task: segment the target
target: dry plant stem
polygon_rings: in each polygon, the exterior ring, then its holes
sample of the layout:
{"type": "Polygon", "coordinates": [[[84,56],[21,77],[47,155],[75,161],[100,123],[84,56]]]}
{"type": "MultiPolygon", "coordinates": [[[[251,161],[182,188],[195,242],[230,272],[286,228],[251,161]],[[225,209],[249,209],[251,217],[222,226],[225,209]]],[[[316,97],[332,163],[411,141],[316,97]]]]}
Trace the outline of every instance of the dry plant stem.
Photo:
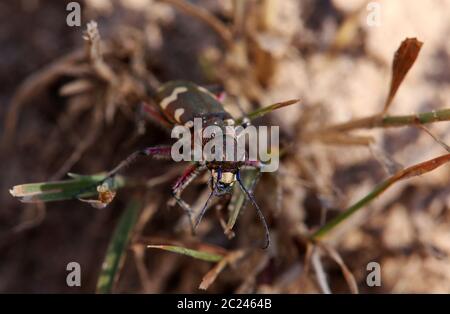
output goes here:
{"type": "Polygon", "coordinates": [[[145,245],[138,243],[139,240],[143,233],[144,229],[147,224],[153,217],[157,210],[157,206],[159,203],[159,199],[157,198],[148,203],[142,210],[134,227],[134,232],[133,237],[131,241],[134,244],[130,245],[133,252],[135,265],[138,272],[139,277],[140,281],[145,293],[148,293],[152,291],[152,281],[146,266],[145,261],[145,255],[146,249],[145,245]]]}
{"type": "Polygon", "coordinates": [[[46,213],[46,208],[45,203],[37,203],[35,204],[31,204],[25,208],[25,210],[34,209],[35,213],[35,216],[30,219],[21,219],[21,220],[18,225],[14,226],[12,230],[13,233],[18,233],[35,227],[39,225],[45,219],[46,213]]]}
{"type": "Polygon", "coordinates": [[[255,266],[250,272],[245,275],[245,279],[235,291],[234,293],[237,294],[250,293],[255,290],[256,280],[257,282],[257,277],[267,266],[270,260],[270,258],[269,254],[263,254],[256,265],[255,266]]]}
{"type": "Polygon", "coordinates": [[[145,263],[145,251],[146,249],[144,245],[135,244],[132,247],[133,254],[136,267],[139,276],[140,282],[144,291],[144,293],[149,293],[153,290],[151,290],[152,286],[150,283],[152,282],[145,263]]]}
{"type": "Polygon", "coordinates": [[[50,181],[61,179],[72,167],[81,157],[89,147],[93,145],[97,139],[99,135],[101,127],[101,123],[102,113],[99,106],[97,106],[92,114],[92,118],[91,123],[88,134],[77,146],[75,150],[67,160],[63,164],[55,174],[51,177],[50,181]]]}
{"type": "Polygon", "coordinates": [[[412,166],[398,172],[379,184],[368,194],[353,205],[348,208],[335,218],[330,221],[315,232],[310,237],[312,241],[318,240],[324,236],[330,231],[357,211],[366,205],[381,194],[393,184],[398,181],[429,172],[450,161],[450,154],[446,154],[435,158],[412,166]]]}
{"type": "Polygon", "coordinates": [[[191,4],[186,1],[182,0],[159,0],[165,2],[177,7],[181,10],[187,14],[199,19],[209,26],[220,36],[227,46],[231,46],[233,43],[233,36],[231,32],[225,24],[224,24],[218,19],[203,8],[199,6],[191,4]]]}
{"type": "Polygon", "coordinates": [[[436,136],[426,127],[423,125],[417,125],[417,127],[423,130],[429,135],[442,147],[448,152],[450,153],[450,146],[449,146],[436,136]]]}
{"type": "Polygon", "coordinates": [[[450,108],[417,114],[396,116],[383,116],[379,114],[349,121],[345,123],[333,125],[316,134],[309,133],[304,136],[321,137],[325,134],[336,132],[344,132],[358,129],[383,128],[392,127],[413,126],[419,124],[425,124],[443,121],[450,121],[450,108]]]}
{"type": "MultiPolygon", "coordinates": [[[[315,247],[315,245],[311,242],[306,242],[306,251],[304,257],[303,265],[303,270],[295,281],[293,285],[293,288],[296,293],[300,292],[304,281],[305,280],[310,277],[309,276],[310,272],[312,255],[314,251],[315,247]]],[[[305,241],[303,235],[299,234],[298,238],[300,242],[304,242],[305,241]]]]}
{"type": "Polygon", "coordinates": [[[199,289],[203,290],[207,290],[211,284],[215,281],[217,277],[222,271],[226,266],[232,264],[236,262],[244,256],[246,252],[245,250],[239,250],[237,251],[231,252],[229,253],[222,259],[207,273],[205,275],[202,280],[200,284],[199,289]]]}
{"type": "Polygon", "coordinates": [[[118,80],[115,74],[109,66],[105,63],[103,59],[102,44],[100,35],[98,29],[96,21],[92,21],[87,24],[87,29],[83,38],[87,41],[88,45],[89,55],[90,61],[93,68],[99,77],[108,82],[113,86],[117,86],[118,80]]]}
{"type": "Polygon", "coordinates": [[[245,13],[246,9],[247,1],[237,0],[233,0],[233,32],[236,37],[241,37],[244,32],[245,32],[244,28],[245,22],[245,13]]]}
{"type": "Polygon", "coordinates": [[[134,244],[130,245],[133,252],[135,265],[138,272],[139,277],[140,281],[145,293],[148,293],[152,291],[151,277],[150,276],[145,263],[145,253],[146,249],[145,245],[138,243],[146,225],[150,221],[157,210],[158,199],[154,200],[156,201],[151,202],[143,208],[139,216],[134,228],[134,232],[133,237],[131,241],[134,244]]]}
{"type": "Polygon", "coordinates": [[[320,288],[324,294],[331,294],[331,290],[328,284],[327,277],[327,276],[324,270],[320,257],[320,253],[316,246],[315,248],[314,246],[313,251],[311,257],[311,262],[314,270],[316,274],[317,280],[318,283],[320,288]]]}
{"type": "Polygon", "coordinates": [[[357,136],[340,133],[335,133],[323,134],[320,138],[321,142],[331,145],[359,145],[368,146],[374,142],[374,138],[370,136],[357,136]]]}
{"type": "Polygon", "coordinates": [[[378,161],[379,164],[383,167],[385,171],[388,175],[392,175],[404,168],[404,166],[399,163],[390,156],[389,155],[385,150],[375,145],[371,145],[368,147],[370,152],[374,159],[378,161]]]}
{"type": "Polygon", "coordinates": [[[61,87],[59,91],[59,95],[65,97],[72,96],[90,91],[94,89],[95,88],[94,84],[90,80],[82,78],[83,79],[76,79],[72,81],[67,83],[61,87]]]}
{"type": "Polygon", "coordinates": [[[329,246],[324,243],[318,242],[317,244],[338,264],[350,289],[351,293],[356,294],[360,293],[359,292],[358,287],[355,279],[353,275],[346,265],[343,260],[339,254],[335,249],[330,246],[329,246]]]}
{"type": "Polygon", "coordinates": [[[13,139],[17,122],[21,107],[29,100],[34,98],[35,95],[55,80],[61,75],[69,71],[72,65],[84,57],[84,53],[83,49],[79,49],[55,61],[39,71],[29,76],[19,87],[12,98],[11,102],[10,102],[8,111],[5,117],[5,126],[1,144],[3,148],[9,144],[13,139]]]}

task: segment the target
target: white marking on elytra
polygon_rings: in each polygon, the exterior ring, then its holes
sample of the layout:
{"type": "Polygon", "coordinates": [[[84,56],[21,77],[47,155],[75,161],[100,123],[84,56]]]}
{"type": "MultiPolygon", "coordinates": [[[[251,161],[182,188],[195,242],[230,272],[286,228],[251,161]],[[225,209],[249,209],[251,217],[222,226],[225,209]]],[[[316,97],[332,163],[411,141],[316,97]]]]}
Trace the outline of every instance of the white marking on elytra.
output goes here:
{"type": "Polygon", "coordinates": [[[191,120],[185,123],[185,127],[190,128],[192,128],[194,126],[194,122],[191,120]]]}
{"type": "Polygon", "coordinates": [[[177,108],[174,113],[174,117],[177,122],[180,123],[181,123],[180,119],[182,115],[183,115],[185,111],[184,108],[177,108]]]}
{"type": "Polygon", "coordinates": [[[198,88],[200,91],[209,95],[216,99],[218,97],[212,93],[212,92],[205,88],[201,86],[198,86],[198,88]]]}
{"type": "Polygon", "coordinates": [[[171,95],[163,99],[160,103],[161,108],[164,110],[166,110],[167,106],[171,103],[177,99],[178,95],[187,91],[189,90],[185,87],[177,87],[172,91],[171,95]]]}

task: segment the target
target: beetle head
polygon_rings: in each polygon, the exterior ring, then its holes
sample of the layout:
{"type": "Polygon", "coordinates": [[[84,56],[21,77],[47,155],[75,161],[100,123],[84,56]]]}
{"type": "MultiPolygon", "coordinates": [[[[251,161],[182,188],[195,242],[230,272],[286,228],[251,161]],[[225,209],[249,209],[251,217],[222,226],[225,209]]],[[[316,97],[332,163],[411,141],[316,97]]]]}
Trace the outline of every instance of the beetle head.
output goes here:
{"type": "Polygon", "coordinates": [[[216,196],[219,196],[233,192],[232,191],[232,189],[236,180],[236,176],[235,173],[228,171],[222,172],[221,167],[216,170],[213,169],[211,172],[212,174],[212,188],[215,190],[213,191],[216,196]]]}

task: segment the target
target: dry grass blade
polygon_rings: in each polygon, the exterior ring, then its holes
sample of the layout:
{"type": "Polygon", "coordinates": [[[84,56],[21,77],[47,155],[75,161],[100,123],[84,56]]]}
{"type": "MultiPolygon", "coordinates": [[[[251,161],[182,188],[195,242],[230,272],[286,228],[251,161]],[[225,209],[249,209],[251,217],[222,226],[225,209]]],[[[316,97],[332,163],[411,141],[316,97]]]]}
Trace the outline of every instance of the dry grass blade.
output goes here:
{"type": "Polygon", "coordinates": [[[318,243],[318,245],[326,251],[326,252],[339,266],[350,289],[351,293],[356,294],[360,293],[359,292],[358,287],[355,279],[353,275],[348,268],[337,251],[333,248],[329,246],[324,243],[318,243]]]}
{"type": "Polygon", "coordinates": [[[145,263],[145,259],[146,245],[141,243],[137,243],[136,239],[140,238],[148,222],[152,219],[158,208],[159,200],[156,198],[152,198],[152,201],[150,202],[142,209],[134,228],[134,234],[132,240],[132,249],[134,256],[134,260],[139,277],[142,287],[146,293],[151,292],[154,287],[148,270],[145,263]]]}
{"type": "MultiPolygon", "coordinates": [[[[232,230],[242,209],[243,209],[247,201],[246,197],[239,187],[235,186],[233,191],[232,198],[228,206],[229,218],[224,231],[226,235],[230,238],[232,238],[234,234],[232,230]]],[[[258,171],[253,169],[243,170],[241,174],[242,176],[242,181],[245,187],[249,190],[253,190],[257,182],[259,175],[258,171]]]]}
{"type": "Polygon", "coordinates": [[[92,81],[91,81],[87,79],[77,79],[75,80],[67,83],[60,88],[59,93],[60,96],[71,96],[87,92],[88,91],[92,91],[95,87],[92,81]]]}
{"type": "MultiPolygon", "coordinates": [[[[391,104],[393,99],[397,92],[401,84],[417,58],[423,43],[415,38],[406,38],[401,44],[395,53],[392,68],[392,74],[389,92],[384,105],[383,111],[379,114],[363,118],[357,119],[344,123],[332,126],[325,129],[316,136],[307,134],[308,138],[309,136],[322,139],[323,135],[327,133],[348,131],[354,129],[363,128],[384,127],[415,124],[418,119],[416,116],[401,117],[400,121],[396,121],[396,119],[388,119],[384,117],[391,104]]],[[[425,123],[434,122],[427,117],[424,122],[419,123],[425,123]]],[[[443,121],[437,117],[436,120],[443,121]]]]}
{"type": "Polygon", "coordinates": [[[236,261],[240,259],[244,256],[245,252],[244,250],[240,250],[232,252],[228,254],[213,267],[203,278],[200,284],[199,289],[203,290],[207,290],[211,284],[215,281],[217,277],[221,272],[227,265],[235,263],[236,261]]]}
{"type": "Polygon", "coordinates": [[[108,82],[113,86],[117,86],[118,80],[115,74],[109,66],[105,63],[103,59],[101,38],[99,33],[98,28],[97,22],[92,21],[87,24],[87,29],[83,37],[87,41],[89,49],[89,55],[92,66],[99,77],[108,82]]]}
{"type": "Polygon", "coordinates": [[[240,286],[233,292],[236,294],[242,294],[251,293],[256,290],[257,279],[258,275],[265,269],[269,263],[271,259],[270,255],[268,254],[263,253],[258,260],[258,261],[254,267],[247,273],[246,273],[244,281],[240,284],[240,286]]]}
{"type": "Polygon", "coordinates": [[[319,132],[312,133],[308,132],[302,137],[307,138],[316,138],[320,139],[325,138],[329,133],[336,132],[341,132],[359,129],[366,129],[382,127],[383,128],[394,127],[413,126],[445,121],[450,121],[450,109],[441,109],[417,114],[394,116],[382,116],[379,114],[357,119],[351,121],[330,126],[319,132]]]}
{"type": "Polygon", "coordinates": [[[369,148],[370,152],[374,159],[378,161],[388,175],[393,175],[405,167],[392,158],[382,147],[375,145],[369,145],[369,148]]]}
{"type": "Polygon", "coordinates": [[[327,276],[323,268],[323,265],[320,258],[320,253],[318,249],[317,251],[317,247],[314,247],[312,252],[311,259],[311,263],[316,274],[317,280],[318,283],[320,288],[324,294],[331,294],[331,290],[328,283],[327,278],[327,276]]]}
{"type": "Polygon", "coordinates": [[[149,293],[151,290],[151,278],[146,266],[144,259],[145,259],[145,245],[137,244],[133,245],[132,250],[134,254],[134,258],[137,271],[139,276],[140,282],[143,288],[145,293],[149,293]]]}
{"type": "Polygon", "coordinates": [[[100,132],[101,125],[102,113],[99,106],[97,106],[92,114],[91,121],[88,134],[78,143],[76,149],[72,152],[70,156],[50,179],[51,180],[57,180],[63,177],[82,156],[86,151],[90,147],[94,144],[98,137],[100,132]]]}
{"type": "Polygon", "coordinates": [[[444,164],[450,161],[450,154],[446,154],[430,160],[429,160],[407,168],[399,172],[388,180],[392,184],[400,180],[405,179],[416,176],[418,176],[431,171],[444,164]]]}
{"type": "Polygon", "coordinates": [[[75,63],[83,58],[85,54],[83,50],[79,49],[61,58],[56,60],[39,71],[29,76],[19,87],[13,96],[8,108],[7,114],[5,115],[4,126],[4,132],[1,141],[2,148],[5,148],[10,142],[14,138],[16,125],[21,108],[28,100],[34,99],[36,95],[46,87],[58,79],[62,75],[70,72],[71,68],[75,63]]]}
{"type": "Polygon", "coordinates": [[[379,184],[368,194],[360,200],[348,208],[339,215],[330,221],[312,234],[311,238],[315,240],[319,239],[326,235],[327,233],[361,208],[365,206],[395,183],[401,180],[420,175],[429,172],[450,161],[450,153],[409,167],[398,172],[379,184]]]}
{"type": "Polygon", "coordinates": [[[322,135],[321,134],[320,139],[323,143],[331,145],[351,145],[368,146],[373,143],[375,142],[374,138],[370,136],[361,136],[351,135],[339,133],[326,133],[322,135]]]}
{"type": "Polygon", "coordinates": [[[179,246],[169,245],[147,245],[147,248],[154,248],[168,251],[188,256],[205,261],[212,262],[217,262],[223,259],[225,257],[222,255],[204,251],[196,250],[191,249],[179,246]]]}
{"type": "Polygon", "coordinates": [[[417,125],[419,128],[423,130],[429,135],[440,145],[448,152],[450,153],[450,146],[449,146],[444,142],[436,136],[426,127],[422,125],[417,125]]]}
{"type": "Polygon", "coordinates": [[[211,14],[205,9],[199,6],[195,5],[183,0],[159,0],[173,5],[177,7],[181,10],[190,15],[197,18],[202,21],[213,29],[222,39],[228,46],[231,46],[233,42],[233,36],[231,32],[226,25],[221,22],[221,21],[211,14]]]}
{"type": "Polygon", "coordinates": [[[384,105],[383,114],[387,112],[388,109],[391,104],[393,99],[406,75],[413,65],[420,51],[421,47],[424,44],[415,38],[406,38],[401,44],[395,54],[393,62],[392,71],[392,75],[390,87],[388,96],[384,105]]]}

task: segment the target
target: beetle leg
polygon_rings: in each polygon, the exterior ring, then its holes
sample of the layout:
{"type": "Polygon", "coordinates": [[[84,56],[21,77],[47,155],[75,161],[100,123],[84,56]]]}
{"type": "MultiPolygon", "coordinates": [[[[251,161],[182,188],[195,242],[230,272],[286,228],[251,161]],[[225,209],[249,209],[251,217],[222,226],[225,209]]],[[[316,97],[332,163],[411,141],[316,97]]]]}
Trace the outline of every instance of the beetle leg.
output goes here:
{"type": "Polygon", "coordinates": [[[181,200],[181,194],[186,187],[204,170],[206,169],[206,165],[193,164],[187,168],[183,174],[176,182],[172,188],[172,194],[177,203],[185,212],[188,216],[191,228],[192,234],[195,234],[195,230],[192,215],[193,211],[190,205],[186,203],[182,198],[181,200]]]}
{"type": "Polygon", "coordinates": [[[83,189],[75,194],[74,196],[77,197],[81,194],[91,189],[101,185],[109,179],[113,178],[117,173],[131,164],[136,160],[138,156],[148,156],[164,158],[170,158],[171,154],[171,146],[156,146],[154,147],[148,147],[137,151],[133,153],[123,160],[113,169],[109,171],[103,179],[88,187],[83,189]]]}
{"type": "Polygon", "coordinates": [[[263,168],[264,164],[260,161],[256,160],[257,161],[250,160],[246,160],[243,165],[243,167],[250,167],[255,168],[261,170],[263,168]]]}
{"type": "Polygon", "coordinates": [[[153,122],[155,122],[164,127],[167,129],[171,129],[172,128],[172,124],[166,119],[160,111],[153,106],[149,104],[146,102],[141,102],[139,108],[140,106],[140,114],[141,114],[146,117],[153,122]]]}
{"type": "Polygon", "coordinates": [[[115,168],[108,172],[106,176],[102,181],[104,181],[116,175],[120,171],[124,168],[128,167],[131,164],[140,156],[147,156],[163,158],[171,158],[171,146],[156,146],[154,147],[148,147],[137,151],[128,156],[128,157],[119,163],[115,168]]]}

